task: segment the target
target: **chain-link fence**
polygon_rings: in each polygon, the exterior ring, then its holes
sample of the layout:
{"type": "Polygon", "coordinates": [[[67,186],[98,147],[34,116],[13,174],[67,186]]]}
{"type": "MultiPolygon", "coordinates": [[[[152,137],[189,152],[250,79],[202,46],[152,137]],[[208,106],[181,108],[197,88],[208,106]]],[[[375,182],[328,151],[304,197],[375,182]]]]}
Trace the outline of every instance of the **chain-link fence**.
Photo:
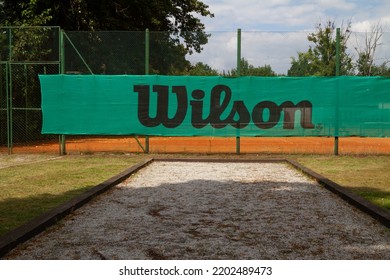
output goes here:
{"type": "Polygon", "coordinates": [[[7,27],[5,28],[0,28],[0,45],[1,47],[0,58],[0,147],[1,151],[6,150],[11,153],[14,146],[26,146],[41,142],[58,138],[59,137],[44,135],[40,134],[42,123],[40,83],[39,85],[38,74],[58,74],[60,70],[60,62],[59,41],[60,29],[57,27],[25,27],[21,28],[13,27],[7,27]]]}
{"type": "MultiPolygon", "coordinates": [[[[139,75],[147,74],[170,75],[198,75],[211,74],[234,76],[238,65],[251,69],[265,67],[271,68],[274,75],[288,75],[293,59],[298,59],[298,53],[307,51],[312,44],[306,39],[311,32],[240,32],[240,36],[235,32],[211,32],[207,38],[201,38],[205,44],[196,47],[167,32],[140,31],[134,32],[117,31],[73,32],[62,32],[59,27],[1,27],[0,32],[0,152],[59,152],[58,135],[42,135],[41,95],[38,74],[78,74],[139,75]],[[203,68],[199,72],[193,71],[200,61],[203,68]],[[200,53],[193,50],[198,47],[203,48],[200,53]],[[243,60],[246,64],[242,65],[243,60]]],[[[380,40],[377,41],[373,65],[378,66],[373,74],[383,73],[377,71],[388,70],[390,58],[390,33],[381,33],[380,40]]],[[[358,52],[367,48],[367,38],[374,38],[372,33],[352,33],[349,39],[347,50],[355,62],[359,59],[358,52]]],[[[144,142],[130,137],[122,141],[129,150],[121,146],[120,151],[141,151],[145,150],[144,142]]],[[[96,138],[77,136],[67,138],[67,143],[72,141],[96,143],[96,138]]],[[[187,34],[186,38],[196,39],[199,34],[187,34]]],[[[358,74],[358,68],[353,68],[351,74],[358,74]]],[[[113,141],[109,141],[106,148],[110,149],[113,141]]],[[[86,151],[95,150],[87,144],[86,151]]],[[[244,70],[240,75],[248,75],[244,70]]],[[[186,151],[185,147],[180,151],[186,151]]]]}
{"type": "Polygon", "coordinates": [[[65,48],[65,73],[72,74],[101,74],[116,75],[120,74],[135,75],[141,75],[145,74],[147,64],[149,74],[172,75],[183,75],[191,64],[185,59],[185,50],[181,45],[176,45],[169,33],[165,32],[134,32],[112,31],[88,32],[78,32],[66,32],[64,42],[65,48]]]}
{"type": "MultiPolygon", "coordinates": [[[[143,32],[107,31],[85,32],[74,31],[64,33],[64,58],[65,72],[69,74],[113,74],[144,75],[147,67],[149,74],[170,75],[192,75],[196,73],[190,71],[199,62],[212,69],[218,75],[234,76],[237,65],[237,55],[238,45],[241,46],[240,58],[246,62],[242,67],[248,67],[257,68],[266,66],[272,69],[274,75],[302,75],[306,73],[289,72],[293,61],[298,61],[307,57],[299,57],[299,53],[307,53],[310,47],[314,47],[314,43],[307,40],[312,31],[277,32],[245,31],[241,32],[240,40],[237,32],[211,32],[207,38],[207,43],[197,46],[202,49],[200,53],[194,51],[194,47],[189,46],[181,39],[177,39],[167,32],[143,32]]],[[[360,54],[368,53],[373,59],[371,63],[379,70],[387,70],[390,66],[390,33],[382,32],[379,37],[371,32],[352,32],[349,36],[346,52],[351,59],[352,65],[345,74],[352,75],[382,75],[386,72],[379,72],[361,73],[358,63],[360,54]]],[[[245,72],[240,75],[248,74],[245,72]]]]}

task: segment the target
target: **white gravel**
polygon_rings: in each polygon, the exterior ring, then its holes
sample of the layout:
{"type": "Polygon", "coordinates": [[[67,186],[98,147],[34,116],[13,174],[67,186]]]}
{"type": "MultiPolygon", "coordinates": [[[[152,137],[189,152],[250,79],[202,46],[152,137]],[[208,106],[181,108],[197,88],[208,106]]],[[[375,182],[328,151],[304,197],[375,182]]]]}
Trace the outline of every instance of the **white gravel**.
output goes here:
{"type": "Polygon", "coordinates": [[[286,164],[272,163],[207,163],[155,162],[69,216],[58,224],[15,249],[7,255],[6,259],[386,259],[390,259],[390,231],[370,217],[351,206],[286,164]]]}

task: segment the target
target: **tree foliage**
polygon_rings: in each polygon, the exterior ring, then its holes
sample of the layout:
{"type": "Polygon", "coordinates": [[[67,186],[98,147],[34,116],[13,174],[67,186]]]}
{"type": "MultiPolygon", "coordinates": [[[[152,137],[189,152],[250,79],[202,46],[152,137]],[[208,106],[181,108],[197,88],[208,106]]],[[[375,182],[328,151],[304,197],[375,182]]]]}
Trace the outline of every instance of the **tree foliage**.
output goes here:
{"type": "Polygon", "coordinates": [[[362,44],[358,41],[355,49],[357,53],[358,57],[356,64],[357,75],[362,76],[389,76],[390,70],[387,66],[388,61],[383,62],[381,65],[376,65],[374,62],[377,49],[382,43],[381,42],[382,36],[384,31],[382,26],[379,22],[372,25],[370,31],[365,33],[365,36],[362,44]]]}
{"type": "MultiPolygon", "coordinates": [[[[198,0],[115,0],[114,2],[106,0],[2,0],[0,4],[3,17],[0,25],[45,25],[58,26],[67,31],[144,31],[148,28],[152,32],[161,32],[161,35],[151,36],[150,41],[151,48],[154,47],[150,59],[151,73],[158,74],[176,74],[184,72],[190,65],[185,56],[194,52],[201,52],[202,48],[208,41],[209,35],[205,31],[205,27],[199,17],[213,17],[207,5],[198,0]]],[[[99,34],[95,33],[86,38],[87,43],[95,42],[89,53],[84,53],[85,57],[96,55],[95,60],[91,60],[91,64],[99,63],[99,65],[90,65],[95,69],[100,67],[101,63],[109,63],[107,58],[113,56],[114,49],[118,49],[117,45],[122,43],[119,38],[107,43],[103,42],[99,34]],[[93,52],[104,45],[108,46],[103,55],[93,52]],[[115,48],[109,48],[110,43],[115,44],[115,48]]],[[[144,67],[134,67],[141,64],[127,63],[133,60],[134,54],[143,58],[143,52],[129,49],[129,45],[123,45],[122,60],[117,62],[110,61],[109,69],[111,69],[111,73],[123,73],[144,74],[144,67]],[[126,72],[123,67],[117,67],[127,61],[126,72]]]]}
{"type": "Polygon", "coordinates": [[[312,74],[316,72],[315,68],[313,64],[313,60],[312,53],[310,52],[298,52],[298,56],[297,58],[293,57],[291,59],[291,66],[289,70],[288,71],[288,76],[309,76],[313,75],[315,74],[312,74]]]}
{"type": "MultiPolygon", "coordinates": [[[[310,46],[307,52],[298,52],[298,58],[292,58],[291,66],[288,72],[288,76],[335,76],[336,72],[336,27],[335,23],[331,21],[327,21],[324,25],[320,23],[317,25],[315,31],[309,34],[307,38],[309,42],[313,42],[313,46],[310,46]]],[[[352,73],[353,69],[352,57],[347,53],[347,43],[351,33],[350,28],[350,22],[346,28],[342,28],[340,36],[340,75],[347,75],[352,73]]]]}
{"type": "Polygon", "coordinates": [[[4,0],[0,5],[1,9],[0,10],[1,17],[0,18],[0,26],[7,26],[11,25],[16,26],[32,26],[47,25],[53,18],[51,12],[51,8],[47,8],[38,10],[38,4],[39,0],[12,0],[4,0]]]}
{"type": "Polygon", "coordinates": [[[204,63],[200,62],[199,62],[194,65],[191,66],[188,72],[188,75],[193,76],[217,76],[219,75],[218,71],[214,69],[210,66],[204,63]]]}
{"type": "Polygon", "coordinates": [[[208,34],[205,33],[205,26],[197,16],[210,17],[214,16],[209,10],[207,5],[197,0],[118,0],[114,1],[102,0],[3,0],[2,4],[2,10],[3,20],[0,21],[0,25],[19,25],[23,23],[31,25],[48,25],[59,26],[66,30],[78,30],[82,31],[105,30],[114,30],[143,31],[147,28],[154,31],[164,31],[168,32],[176,39],[175,43],[178,43],[181,38],[187,52],[200,52],[203,45],[207,43],[208,34]]]}
{"type": "MultiPolygon", "coordinates": [[[[240,69],[240,76],[268,76],[268,77],[272,76],[276,76],[276,73],[271,69],[273,68],[269,65],[259,66],[256,67],[248,62],[245,58],[241,58],[240,69]]],[[[237,68],[231,70],[228,74],[228,76],[237,76],[237,68]]]]}

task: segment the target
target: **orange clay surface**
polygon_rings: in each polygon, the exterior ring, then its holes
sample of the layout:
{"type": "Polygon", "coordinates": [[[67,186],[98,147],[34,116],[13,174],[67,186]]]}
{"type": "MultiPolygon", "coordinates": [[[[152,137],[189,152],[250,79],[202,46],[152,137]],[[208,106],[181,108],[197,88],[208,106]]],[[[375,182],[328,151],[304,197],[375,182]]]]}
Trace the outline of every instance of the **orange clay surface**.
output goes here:
{"type": "MultiPolygon", "coordinates": [[[[272,153],[285,154],[289,153],[296,154],[333,154],[334,148],[334,138],[330,137],[283,137],[279,138],[267,137],[254,137],[250,138],[240,138],[241,153],[272,153]]],[[[150,137],[150,153],[236,153],[236,138],[198,137],[150,137]]],[[[66,143],[66,151],[71,154],[95,152],[119,152],[132,153],[144,152],[133,137],[96,137],[92,138],[84,137],[72,137],[68,136],[66,143]]],[[[390,138],[369,138],[350,137],[339,139],[339,154],[390,154],[390,138]]],[[[14,153],[28,153],[59,152],[59,142],[54,140],[43,143],[37,143],[29,145],[19,145],[15,144],[12,151],[14,153]]],[[[139,137],[139,142],[145,147],[145,138],[139,137]]],[[[0,147],[0,152],[7,152],[6,147],[0,147]]]]}

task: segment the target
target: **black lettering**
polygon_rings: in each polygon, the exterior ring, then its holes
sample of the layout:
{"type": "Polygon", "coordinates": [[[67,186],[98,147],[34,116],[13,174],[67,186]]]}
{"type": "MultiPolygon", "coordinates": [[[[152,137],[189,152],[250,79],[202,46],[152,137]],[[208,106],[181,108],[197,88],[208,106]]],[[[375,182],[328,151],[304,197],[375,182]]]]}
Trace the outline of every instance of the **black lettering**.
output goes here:
{"type": "Polygon", "coordinates": [[[230,88],[224,85],[216,85],[211,91],[209,116],[204,119],[203,112],[203,99],[205,95],[204,91],[200,90],[195,90],[192,92],[192,96],[195,100],[189,101],[192,108],[191,121],[194,128],[202,128],[209,124],[213,127],[218,129],[226,127],[229,124],[236,128],[244,128],[250,123],[250,114],[243,101],[236,101],[233,103],[233,107],[230,113],[225,119],[221,119],[221,115],[224,113],[230,102],[232,93],[230,88]]]}
{"type": "Polygon", "coordinates": [[[173,86],[172,89],[172,93],[176,94],[177,102],[177,107],[175,115],[171,118],[168,118],[168,96],[167,94],[166,101],[167,105],[166,106],[166,110],[167,110],[162,116],[163,120],[162,121],[163,125],[168,128],[173,128],[178,126],[182,123],[185,118],[187,113],[188,103],[187,91],[185,86],[173,86]]]}
{"type": "Polygon", "coordinates": [[[250,114],[243,101],[236,101],[233,103],[233,107],[231,112],[227,119],[232,126],[236,128],[244,128],[249,124],[250,120],[250,114]],[[237,115],[238,119],[235,119],[237,115]]]}
{"type": "Polygon", "coordinates": [[[208,119],[212,127],[217,128],[222,128],[226,127],[229,123],[228,124],[227,119],[223,120],[221,120],[221,116],[226,109],[231,99],[231,89],[228,87],[224,85],[218,85],[214,87],[213,88],[211,92],[210,109],[210,114],[208,119]],[[223,99],[221,104],[221,97],[224,92],[225,94],[223,99]]]}
{"type": "Polygon", "coordinates": [[[168,86],[156,85],[153,86],[153,91],[157,93],[157,109],[155,117],[150,117],[149,113],[150,107],[150,87],[147,85],[134,85],[134,91],[138,93],[138,118],[141,124],[147,127],[153,127],[157,126],[161,124],[168,128],[174,128],[180,125],[183,121],[186,115],[188,103],[187,94],[185,86],[172,86],[172,92],[176,94],[177,100],[177,108],[175,113],[173,117],[169,118],[168,114],[169,108],[169,93],[168,95],[169,88],[168,86]]]}
{"type": "MultiPolygon", "coordinates": [[[[210,96],[210,105],[207,117],[204,113],[204,103],[205,91],[198,89],[193,91],[192,96],[193,100],[190,101],[191,111],[191,123],[194,128],[200,129],[210,124],[213,128],[220,129],[230,125],[235,128],[239,129],[244,128],[250,123],[251,119],[256,126],[261,129],[270,129],[276,126],[280,121],[282,111],[283,113],[283,129],[294,129],[296,112],[300,110],[300,123],[302,128],[307,129],[312,129],[315,127],[312,122],[312,105],[310,101],[305,100],[295,104],[290,101],[285,101],[279,106],[275,103],[271,101],[263,101],[255,105],[251,115],[243,100],[234,101],[231,110],[226,118],[222,119],[222,116],[231,102],[232,96],[231,89],[225,85],[217,85],[212,88],[210,96]]],[[[172,93],[176,95],[177,103],[175,110],[172,110],[172,101],[170,103],[169,86],[159,85],[153,85],[153,91],[157,93],[156,116],[151,118],[150,113],[150,85],[134,85],[134,92],[138,92],[138,118],[141,124],[147,127],[155,127],[162,124],[165,128],[174,128],[179,126],[184,120],[186,116],[188,107],[188,100],[186,86],[172,86],[172,93]],[[169,117],[169,113],[175,113],[169,117]]]]}
{"type": "Polygon", "coordinates": [[[149,113],[150,95],[149,90],[150,92],[150,87],[147,85],[134,85],[134,92],[138,92],[138,118],[141,124],[145,126],[150,127],[157,126],[158,124],[159,123],[155,123],[155,118],[150,118],[149,113]]]}
{"type": "Polygon", "coordinates": [[[203,116],[203,99],[205,95],[204,91],[200,90],[195,90],[192,92],[192,96],[195,100],[190,101],[190,104],[192,108],[191,121],[193,127],[196,128],[202,128],[206,126],[209,122],[208,121],[208,117],[204,119],[203,116]]]}
{"type": "Polygon", "coordinates": [[[269,129],[275,126],[279,122],[280,118],[281,110],[278,105],[273,102],[269,101],[264,101],[259,103],[253,108],[252,115],[252,119],[255,125],[260,128],[263,129],[269,129]],[[269,116],[268,120],[264,120],[264,112],[265,108],[269,110],[269,116]]]}

